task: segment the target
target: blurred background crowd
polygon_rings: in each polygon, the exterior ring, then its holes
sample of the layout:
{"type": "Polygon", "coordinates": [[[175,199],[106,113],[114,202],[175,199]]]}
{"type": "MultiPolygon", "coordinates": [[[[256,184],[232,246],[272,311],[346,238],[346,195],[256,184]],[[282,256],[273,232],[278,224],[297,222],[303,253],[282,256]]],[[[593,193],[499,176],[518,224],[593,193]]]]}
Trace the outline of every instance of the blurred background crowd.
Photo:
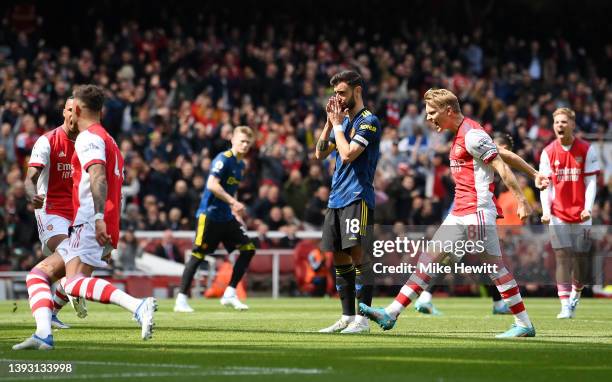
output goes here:
{"type": "MultiPolygon", "coordinates": [[[[380,118],[384,127],[376,179],[376,221],[382,224],[439,225],[452,201],[454,188],[448,165],[449,136],[435,134],[424,124],[423,92],[432,87],[447,87],[460,97],[464,114],[480,122],[490,134],[509,134],[514,141],[514,151],[537,168],[542,150],[553,138],[552,111],[559,106],[576,110],[577,134],[598,147],[603,170],[598,181],[597,203],[593,211],[594,224],[610,224],[612,193],[612,155],[606,143],[612,141],[612,44],[596,23],[569,25],[561,31],[547,28],[546,19],[572,14],[571,22],[580,19],[582,11],[543,1],[548,7],[529,6],[527,1],[495,8],[490,1],[458,2],[418,1],[400,6],[378,1],[336,5],[317,2],[290,7],[274,1],[262,6],[250,1],[225,8],[220,4],[175,4],[153,1],[146,6],[100,2],[94,5],[63,6],[59,3],[31,2],[2,5],[0,43],[0,267],[18,270],[29,270],[41,255],[31,206],[26,199],[23,181],[28,157],[38,136],[62,124],[61,109],[74,84],[95,83],[108,89],[102,123],[116,139],[126,160],[125,203],[121,229],[167,231],[169,247],[173,230],[194,230],[194,217],[213,157],[227,148],[232,127],[246,124],[257,132],[256,142],[247,159],[248,168],[238,196],[248,207],[248,227],[258,232],[283,231],[289,239],[259,245],[294,245],[293,234],[300,230],[318,230],[323,222],[334,160],[314,161],[314,146],[326,117],[324,107],[333,90],[328,79],[342,69],[356,69],[365,77],[365,106],[380,118]],[[352,4],[357,16],[343,11],[352,4]]],[[[539,195],[527,177],[518,178],[536,212],[539,208],[539,195]]],[[[121,248],[137,243],[133,235],[125,235],[121,248]]],[[[587,17],[597,21],[601,11],[596,6],[587,17]]],[[[537,212],[528,223],[540,224],[537,212]]],[[[173,259],[177,255],[160,251],[160,255],[173,259]]],[[[507,190],[497,187],[501,200],[507,190]]]]}

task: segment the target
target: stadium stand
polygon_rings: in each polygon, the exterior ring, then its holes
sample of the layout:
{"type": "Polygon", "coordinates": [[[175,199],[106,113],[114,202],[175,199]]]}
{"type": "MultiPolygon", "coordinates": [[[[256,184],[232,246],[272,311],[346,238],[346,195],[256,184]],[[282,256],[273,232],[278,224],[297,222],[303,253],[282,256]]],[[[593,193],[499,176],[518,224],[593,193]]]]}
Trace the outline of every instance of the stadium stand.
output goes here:
{"type": "MultiPolygon", "coordinates": [[[[174,6],[152,2],[164,11],[148,20],[137,21],[133,6],[101,4],[91,8],[86,17],[52,31],[41,13],[50,18],[59,12],[52,4],[5,5],[0,43],[0,270],[28,271],[42,257],[31,206],[26,200],[23,181],[26,160],[37,137],[61,123],[61,109],[74,84],[91,82],[103,85],[108,91],[103,124],[115,137],[126,160],[125,206],[122,221],[122,229],[157,231],[193,230],[194,216],[213,156],[228,147],[228,135],[234,125],[247,124],[257,132],[257,144],[248,157],[248,173],[238,195],[249,208],[248,228],[258,233],[260,248],[293,248],[299,241],[294,234],[301,230],[318,230],[331,176],[330,161],[319,163],[313,160],[314,144],[325,118],[324,106],[332,91],[328,78],[340,69],[357,68],[368,82],[366,105],[383,120],[382,156],[376,179],[378,224],[439,224],[452,199],[453,187],[447,162],[448,138],[433,136],[424,124],[422,95],[429,87],[447,87],[460,96],[464,114],[481,122],[490,133],[499,132],[513,136],[516,152],[536,167],[543,147],[552,139],[551,114],[556,107],[566,106],[576,110],[579,133],[598,147],[605,169],[599,179],[594,224],[609,225],[612,218],[612,45],[593,40],[582,44],[558,32],[532,39],[528,33],[513,33],[512,26],[501,27],[490,35],[487,22],[480,28],[465,28],[465,33],[449,33],[442,26],[447,20],[419,21],[414,15],[403,20],[388,6],[384,15],[394,22],[374,22],[369,30],[340,17],[333,27],[320,26],[311,11],[281,6],[273,19],[266,14],[267,7],[278,5],[275,1],[260,8],[253,2],[245,2],[245,14],[229,18],[222,6],[186,4],[174,6]],[[280,231],[288,236],[279,240],[264,237],[269,231],[280,231]],[[98,22],[111,13],[121,15],[108,23],[98,22]],[[294,22],[302,10],[305,21],[297,26],[294,22]]],[[[252,271],[269,270],[271,258],[266,256],[252,263],[252,271]]],[[[293,259],[281,260],[282,274],[292,274],[293,259]]],[[[416,3],[415,8],[435,15],[435,4],[416,3]]],[[[140,240],[138,244],[152,254],[158,241],[140,240]]],[[[333,5],[325,5],[319,12],[339,13],[333,5]]],[[[504,8],[514,16],[521,13],[512,4],[504,8]]],[[[191,244],[176,240],[181,253],[191,244]]],[[[528,224],[539,225],[539,217],[535,214],[528,224]]],[[[535,190],[533,184],[524,181],[524,187],[535,190]]],[[[527,22],[514,19],[514,26],[527,22]]]]}

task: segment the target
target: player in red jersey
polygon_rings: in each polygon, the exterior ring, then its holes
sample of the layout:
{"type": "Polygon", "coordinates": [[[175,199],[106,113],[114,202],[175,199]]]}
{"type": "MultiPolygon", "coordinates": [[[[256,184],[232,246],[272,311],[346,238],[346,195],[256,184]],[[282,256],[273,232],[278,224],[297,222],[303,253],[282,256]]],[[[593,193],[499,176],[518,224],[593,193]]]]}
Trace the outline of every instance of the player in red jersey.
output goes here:
{"type": "MultiPolygon", "coordinates": [[[[60,282],[65,275],[65,269],[62,257],[55,251],[59,244],[68,238],[69,227],[72,223],[73,213],[71,201],[72,186],[71,169],[71,160],[74,150],[74,143],[79,131],[70,124],[73,100],[71,98],[66,101],[63,112],[64,124],[38,138],[33,148],[25,181],[26,193],[35,210],[36,219],[43,251],[47,257],[35,266],[26,277],[30,306],[37,325],[35,336],[46,339],[51,333],[51,328],[70,328],[57,318],[57,312],[69,301],[60,282]]],[[[73,299],[73,304],[79,317],[84,318],[87,314],[83,299],[73,299]]],[[[27,341],[14,347],[17,351],[31,341],[27,341]]]]}
{"type": "MultiPolygon", "coordinates": [[[[106,262],[102,260],[116,247],[119,239],[119,223],[121,204],[121,186],[123,182],[123,157],[114,140],[100,124],[100,116],[104,101],[104,89],[93,85],[83,85],[75,89],[71,123],[78,127],[79,134],[75,142],[75,152],[72,158],[73,178],[73,188],[72,197],[74,213],[73,229],[68,242],[64,240],[57,248],[65,263],[66,273],[65,291],[70,295],[104,303],[113,303],[130,311],[142,327],[141,336],[144,340],[150,339],[152,334],[154,312],[157,308],[155,298],[137,299],[118,289],[105,280],[91,277],[94,267],[106,267],[106,262]]],[[[52,334],[45,338],[31,337],[32,349],[37,344],[39,349],[52,349],[54,346],[52,334]]]]}
{"type": "MultiPolygon", "coordinates": [[[[518,202],[518,215],[522,220],[527,217],[531,209],[522,192],[513,173],[501,157],[497,148],[492,139],[477,122],[463,116],[456,96],[447,89],[431,89],[425,93],[426,117],[429,124],[438,132],[448,130],[456,134],[450,152],[451,172],[456,183],[454,207],[434,236],[432,242],[447,242],[456,243],[469,241],[480,242],[485,251],[479,252],[484,263],[489,265],[487,274],[495,284],[503,299],[514,315],[515,322],[509,330],[495,337],[498,338],[521,337],[535,337],[535,330],[524,307],[517,283],[502,261],[499,241],[495,223],[498,213],[493,194],[494,186],[494,170],[498,173],[506,186],[513,192],[518,202]]],[[[394,301],[385,308],[372,308],[360,303],[360,311],[376,322],[386,331],[394,326],[398,316],[432,282],[432,278],[441,272],[439,265],[445,254],[442,249],[435,245],[420,257],[416,270],[402,288],[394,301]]]]}
{"type": "MultiPolygon", "coordinates": [[[[507,135],[500,135],[494,138],[494,143],[496,144],[499,154],[505,162],[513,168],[523,172],[533,179],[537,188],[541,190],[545,189],[549,184],[548,176],[543,175],[516,154],[512,152],[513,141],[511,137],[507,135]]],[[[443,314],[432,304],[432,295],[429,289],[424,289],[414,304],[416,311],[425,314],[439,315],[443,314]]],[[[487,285],[487,291],[493,300],[493,305],[492,314],[512,314],[512,312],[503,300],[497,289],[494,285],[487,285]]],[[[511,218],[515,216],[501,216],[502,205],[498,205],[498,219],[511,218]]],[[[519,219],[518,224],[523,224],[519,219]]]]}
{"type": "Polygon", "coordinates": [[[590,229],[592,224],[591,213],[596,194],[596,178],[600,168],[596,149],[587,142],[573,136],[575,125],[575,113],[567,108],[558,108],[553,114],[554,121],[553,128],[557,139],[548,145],[542,153],[540,163],[540,172],[550,177],[551,183],[548,188],[541,192],[541,202],[543,210],[542,222],[550,225],[551,243],[556,255],[556,277],[558,293],[562,308],[556,318],[569,319],[574,317],[585,280],[588,264],[587,253],[591,248],[590,229]]]}

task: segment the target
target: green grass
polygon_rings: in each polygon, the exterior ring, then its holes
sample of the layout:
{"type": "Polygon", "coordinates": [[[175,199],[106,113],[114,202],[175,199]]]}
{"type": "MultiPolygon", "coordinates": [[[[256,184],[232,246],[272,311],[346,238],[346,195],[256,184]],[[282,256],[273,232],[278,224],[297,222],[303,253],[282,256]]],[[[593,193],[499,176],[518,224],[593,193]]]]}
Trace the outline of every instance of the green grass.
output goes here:
{"type": "MultiPolygon", "coordinates": [[[[76,370],[72,375],[54,375],[56,379],[69,380],[189,381],[194,380],[219,381],[363,381],[514,381],[549,380],[604,381],[612,375],[612,303],[608,300],[582,299],[576,320],[556,320],[559,305],[556,299],[526,299],[526,305],[538,331],[535,339],[495,340],[494,335],[508,328],[512,321],[511,316],[492,316],[490,300],[471,298],[436,299],[436,305],[445,314],[440,317],[423,316],[411,310],[404,313],[394,330],[385,333],[374,327],[369,335],[327,335],[314,332],[338,319],[339,302],[333,299],[278,299],[253,298],[248,301],[251,311],[236,312],[220,306],[217,300],[193,300],[195,314],[176,314],[171,311],[173,302],[169,300],[160,301],[153,341],[144,342],[139,339],[140,331],[127,312],[117,307],[89,303],[90,317],[80,321],[68,307],[60,316],[66,323],[73,324],[73,329],[54,332],[56,349],[50,352],[28,351],[14,352],[10,346],[32,335],[34,324],[25,300],[19,301],[17,311],[13,313],[13,302],[0,302],[0,380],[43,380],[41,375],[7,375],[9,360],[61,360],[74,362],[76,370]]],[[[385,304],[391,299],[377,299],[374,304],[385,304]]]]}

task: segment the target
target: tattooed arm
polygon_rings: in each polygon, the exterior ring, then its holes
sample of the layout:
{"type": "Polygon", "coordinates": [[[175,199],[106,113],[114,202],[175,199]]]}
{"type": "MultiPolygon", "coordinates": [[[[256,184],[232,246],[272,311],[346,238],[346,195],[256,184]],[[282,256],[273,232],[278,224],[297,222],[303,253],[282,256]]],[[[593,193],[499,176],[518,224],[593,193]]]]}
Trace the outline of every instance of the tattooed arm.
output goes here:
{"type": "MultiPolygon", "coordinates": [[[[104,210],[107,196],[107,185],[105,165],[96,163],[90,166],[87,170],[88,174],[89,172],[92,197],[94,205],[94,210],[95,214],[104,214],[104,210]]],[[[106,224],[103,218],[101,219],[96,219],[95,221],[96,239],[101,246],[103,246],[110,242],[110,237],[107,232],[106,228],[106,224]]]]}

